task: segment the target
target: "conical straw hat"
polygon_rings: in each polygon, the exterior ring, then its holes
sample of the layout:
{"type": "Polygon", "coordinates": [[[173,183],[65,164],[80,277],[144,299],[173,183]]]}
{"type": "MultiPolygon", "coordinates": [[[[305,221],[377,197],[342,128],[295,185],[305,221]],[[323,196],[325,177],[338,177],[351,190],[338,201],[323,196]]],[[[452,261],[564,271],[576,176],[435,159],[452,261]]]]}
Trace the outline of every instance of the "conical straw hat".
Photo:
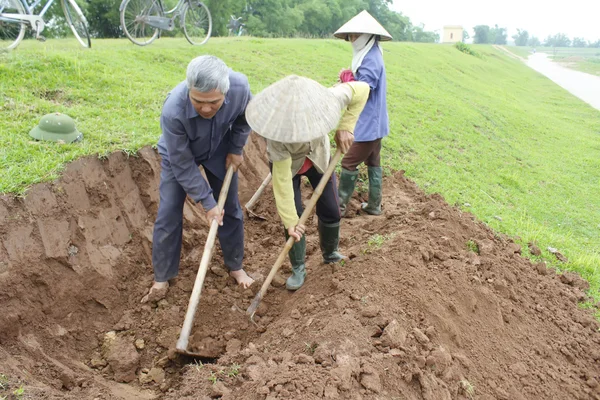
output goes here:
{"type": "Polygon", "coordinates": [[[372,16],[365,10],[364,10],[346,23],[333,34],[336,38],[346,39],[347,35],[353,33],[359,34],[364,33],[376,35],[379,35],[381,41],[387,41],[392,39],[392,37],[382,25],[372,16]]]}
{"type": "Polygon", "coordinates": [[[247,122],[254,131],[265,138],[284,143],[299,143],[308,142],[328,134],[332,130],[336,128],[341,117],[341,109],[340,104],[335,95],[322,85],[311,79],[294,75],[290,75],[269,86],[252,98],[247,107],[245,114],[247,122]]]}

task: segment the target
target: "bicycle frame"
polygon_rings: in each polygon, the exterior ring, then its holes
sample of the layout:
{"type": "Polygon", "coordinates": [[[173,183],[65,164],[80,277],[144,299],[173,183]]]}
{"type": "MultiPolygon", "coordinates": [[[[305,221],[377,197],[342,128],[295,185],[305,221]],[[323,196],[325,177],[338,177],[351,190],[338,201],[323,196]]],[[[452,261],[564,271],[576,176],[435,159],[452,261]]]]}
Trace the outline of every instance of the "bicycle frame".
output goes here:
{"type": "MultiPolygon", "coordinates": [[[[165,11],[162,4],[162,1],[159,0],[160,3],[164,13],[167,15],[168,15],[172,14],[181,9],[183,5],[187,0],[179,0],[176,6],[172,9],[168,11],[165,11]]],[[[175,17],[178,15],[176,14],[173,16],[175,17]]]]}
{"type": "MultiPolygon", "coordinates": [[[[32,4],[30,6],[26,0],[21,0],[22,3],[29,14],[33,14],[33,10],[43,1],[41,0],[37,0],[32,4]]],[[[42,10],[38,15],[41,17],[43,17],[51,5],[53,4],[54,0],[48,0],[48,1],[44,6],[42,10]]]]}
{"type": "Polygon", "coordinates": [[[27,13],[28,14],[9,14],[11,20],[17,20],[26,21],[30,23],[33,30],[38,34],[43,31],[45,27],[45,23],[43,17],[49,8],[51,7],[55,0],[47,0],[47,2],[44,6],[39,14],[33,14],[35,8],[42,3],[43,0],[38,0],[34,1],[31,5],[25,0],[19,0],[24,7],[27,13]]]}
{"type": "MultiPolygon", "coordinates": [[[[185,4],[188,0],[179,0],[176,6],[172,9],[165,12],[163,4],[161,0],[157,0],[161,10],[165,15],[173,15],[169,17],[168,16],[162,17],[149,16],[145,17],[146,23],[151,26],[160,30],[173,31],[175,27],[174,24],[175,19],[179,17],[183,17],[182,11],[185,4]]],[[[121,12],[126,2],[122,1],[120,8],[121,12]]]]}

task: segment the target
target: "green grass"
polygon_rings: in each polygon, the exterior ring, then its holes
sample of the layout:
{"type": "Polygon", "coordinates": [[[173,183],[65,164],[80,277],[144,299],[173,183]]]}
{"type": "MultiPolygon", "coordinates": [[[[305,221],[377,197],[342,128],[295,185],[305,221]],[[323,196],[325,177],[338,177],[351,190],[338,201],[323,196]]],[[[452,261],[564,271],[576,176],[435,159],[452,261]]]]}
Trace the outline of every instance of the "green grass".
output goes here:
{"type": "Polygon", "coordinates": [[[240,370],[241,366],[239,364],[235,363],[233,364],[232,364],[228,372],[227,371],[227,376],[231,377],[235,377],[239,375],[240,370]]]}
{"type": "Polygon", "coordinates": [[[600,48],[556,48],[556,50],[546,48],[543,51],[551,55],[554,60],[560,63],[564,66],[584,72],[600,76],[600,48]]]}
{"type": "Polygon", "coordinates": [[[598,76],[600,76],[600,57],[593,60],[588,61],[584,61],[576,63],[572,68],[591,74],[598,76]]]}
{"type": "Polygon", "coordinates": [[[386,241],[391,239],[396,235],[393,232],[387,235],[375,234],[370,237],[367,242],[367,247],[363,250],[363,254],[367,254],[380,249],[386,241]]]}
{"type": "Polygon", "coordinates": [[[600,48],[597,55],[599,56],[582,58],[577,56],[573,57],[555,57],[554,59],[562,65],[566,67],[574,69],[594,75],[600,76],[600,48]]]}
{"type": "MultiPolygon", "coordinates": [[[[557,48],[545,47],[536,47],[536,51],[549,54],[553,60],[558,62],[564,66],[594,75],[600,76],[600,48],[583,48],[561,47],[557,48]]],[[[520,56],[526,58],[531,54],[533,47],[506,46],[507,49],[520,56]]]]}
{"type": "MultiPolygon", "coordinates": [[[[600,287],[600,210],[597,203],[600,198],[600,113],[520,62],[489,46],[472,46],[482,57],[469,56],[448,45],[401,43],[385,43],[384,54],[388,77],[388,106],[392,133],[384,142],[384,163],[387,169],[402,169],[426,191],[441,193],[450,204],[472,204],[466,209],[496,230],[521,237],[523,242],[536,241],[547,260],[555,260],[544,248],[554,246],[570,260],[560,268],[578,271],[591,282],[593,294],[598,295],[600,287]]],[[[73,40],[23,43],[16,51],[0,56],[0,160],[0,191],[20,194],[33,183],[55,178],[65,163],[83,155],[121,150],[131,153],[143,146],[155,144],[160,134],[158,118],[166,92],[183,79],[186,65],[193,56],[205,53],[215,54],[248,76],[254,93],[290,73],[309,76],[327,85],[334,84],[340,68],[349,66],[352,51],[346,42],[333,40],[277,40],[238,38],[234,39],[211,39],[207,46],[193,47],[183,39],[162,39],[147,47],[137,47],[124,40],[94,40],[92,50],[80,49],[73,40]],[[83,144],[65,145],[32,143],[27,133],[45,113],[63,111],[74,117],[85,138],[83,144]]]]}
{"type": "Polygon", "coordinates": [[[478,245],[475,241],[471,240],[468,240],[466,244],[467,250],[477,254],[479,254],[479,249],[478,245]]]}

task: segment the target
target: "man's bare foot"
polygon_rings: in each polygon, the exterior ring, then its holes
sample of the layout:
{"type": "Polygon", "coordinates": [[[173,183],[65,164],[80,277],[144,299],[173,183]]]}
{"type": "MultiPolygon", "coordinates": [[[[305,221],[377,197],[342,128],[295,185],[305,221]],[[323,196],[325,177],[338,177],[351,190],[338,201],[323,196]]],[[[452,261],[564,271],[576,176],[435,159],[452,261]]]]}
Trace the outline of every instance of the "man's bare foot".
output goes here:
{"type": "Polygon", "coordinates": [[[254,281],[243,269],[238,270],[230,272],[230,276],[235,279],[237,283],[245,289],[251,286],[254,281]]]}
{"type": "Polygon", "coordinates": [[[155,281],[149,291],[149,293],[142,298],[141,303],[145,303],[149,302],[153,303],[165,298],[168,290],[169,285],[168,281],[166,282],[157,282],[155,281]]]}

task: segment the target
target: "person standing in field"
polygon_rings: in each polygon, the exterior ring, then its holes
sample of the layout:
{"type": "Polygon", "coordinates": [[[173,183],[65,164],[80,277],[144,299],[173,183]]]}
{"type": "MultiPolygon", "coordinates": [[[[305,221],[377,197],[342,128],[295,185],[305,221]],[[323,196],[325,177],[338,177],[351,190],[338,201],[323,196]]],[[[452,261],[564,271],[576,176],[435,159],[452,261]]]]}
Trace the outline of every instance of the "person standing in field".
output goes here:
{"type": "Polygon", "coordinates": [[[359,118],[354,131],[354,140],[353,144],[342,160],[342,167],[338,191],[342,216],[346,214],[346,207],[353,194],[359,172],[357,168],[363,161],[368,168],[369,187],[368,202],[362,204],[361,209],[368,214],[375,215],[381,215],[382,189],[382,170],[380,160],[380,154],[382,146],[382,139],[389,134],[389,123],[386,98],[386,72],[381,49],[379,42],[392,39],[391,35],[365,10],[354,17],[334,33],[335,37],[351,42],[353,50],[353,55],[351,69],[342,69],[339,77],[341,82],[358,81],[367,83],[370,88],[369,98],[359,118]]]}

